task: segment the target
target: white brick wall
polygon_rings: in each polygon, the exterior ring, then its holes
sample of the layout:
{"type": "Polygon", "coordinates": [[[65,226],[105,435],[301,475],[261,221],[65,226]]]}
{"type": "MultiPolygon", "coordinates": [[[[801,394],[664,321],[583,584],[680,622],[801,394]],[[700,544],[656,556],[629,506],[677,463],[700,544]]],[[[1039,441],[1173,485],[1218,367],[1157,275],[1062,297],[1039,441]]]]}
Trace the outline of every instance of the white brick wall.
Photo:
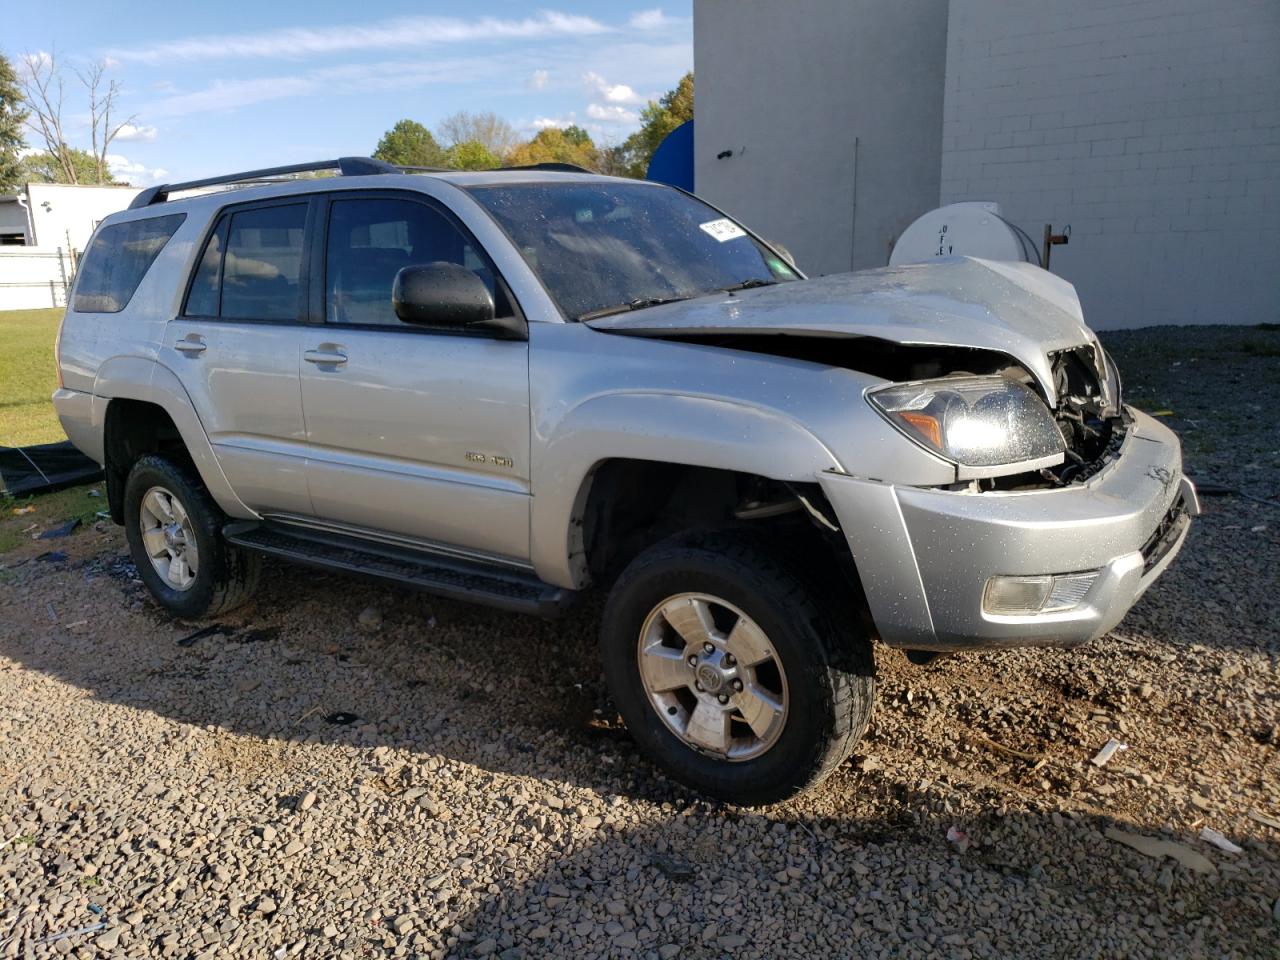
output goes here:
{"type": "Polygon", "coordinates": [[[1280,321],[1280,0],[1084,0],[1055,4],[1014,3],[1010,0],[952,0],[950,8],[942,152],[941,201],[996,200],[1005,216],[1039,239],[1044,223],[1071,227],[1071,243],[1053,249],[1052,269],[1078,285],[1089,323],[1102,328],[1171,323],[1255,323],[1280,321]]]}

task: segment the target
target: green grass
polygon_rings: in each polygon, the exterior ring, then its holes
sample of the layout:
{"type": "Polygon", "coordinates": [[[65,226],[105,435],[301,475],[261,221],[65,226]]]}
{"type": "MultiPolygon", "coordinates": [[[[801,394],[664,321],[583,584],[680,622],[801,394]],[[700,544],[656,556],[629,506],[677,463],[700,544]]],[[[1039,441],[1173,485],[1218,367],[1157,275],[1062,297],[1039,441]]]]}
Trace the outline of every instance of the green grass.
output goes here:
{"type": "MultiPolygon", "coordinates": [[[[15,500],[0,496],[0,555],[31,541],[32,537],[46,529],[57,526],[74,518],[79,518],[85,528],[93,523],[97,512],[108,509],[105,496],[90,496],[90,489],[105,493],[102,483],[97,483],[15,500]]],[[[65,540],[47,540],[48,550],[56,550],[65,540]]]]}
{"type": "Polygon", "coordinates": [[[0,446],[20,446],[60,441],[66,438],[50,401],[57,384],[54,354],[54,341],[63,311],[59,309],[0,311],[0,446]]]}

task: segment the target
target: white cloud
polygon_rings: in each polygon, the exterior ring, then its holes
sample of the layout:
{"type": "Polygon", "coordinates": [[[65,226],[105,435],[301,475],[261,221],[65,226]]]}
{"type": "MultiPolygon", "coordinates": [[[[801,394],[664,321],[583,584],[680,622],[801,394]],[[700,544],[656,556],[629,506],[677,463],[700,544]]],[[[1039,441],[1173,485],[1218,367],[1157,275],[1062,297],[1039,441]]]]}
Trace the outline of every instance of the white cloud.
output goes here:
{"type": "Polygon", "coordinates": [[[493,62],[467,59],[449,59],[431,61],[383,61],[367,64],[350,64],[318,69],[292,75],[263,76],[229,81],[216,79],[209,87],[163,98],[145,106],[142,112],[149,117],[181,116],[204,112],[224,112],[261,102],[320,94],[331,96],[337,90],[345,93],[397,89],[410,89],[431,84],[464,83],[490,76],[497,67],[493,62]]]}
{"type": "Polygon", "coordinates": [[[642,30],[656,29],[670,24],[672,20],[666,16],[660,8],[656,8],[637,12],[630,17],[627,25],[633,29],[642,30]]]}
{"type": "Polygon", "coordinates": [[[125,142],[130,141],[154,141],[158,135],[157,127],[140,124],[127,123],[122,125],[113,140],[125,142]]]}
{"type": "Polygon", "coordinates": [[[544,69],[536,69],[530,76],[527,84],[530,89],[537,91],[543,90],[547,85],[549,81],[549,72],[544,69]]]}
{"type": "Polygon", "coordinates": [[[639,115],[635,112],[618,105],[604,105],[596,103],[590,103],[586,109],[587,117],[604,123],[633,125],[638,123],[640,119],[639,115]]]}
{"type": "Polygon", "coordinates": [[[611,84],[603,77],[597,73],[588,71],[583,78],[589,90],[605,99],[608,103],[639,105],[647,102],[648,98],[640,96],[631,86],[624,84],[611,84]]]}
{"type": "Polygon", "coordinates": [[[555,117],[537,117],[527,124],[522,124],[523,128],[538,131],[545,129],[561,129],[578,124],[575,111],[570,111],[567,116],[555,117]]]}
{"type": "Polygon", "coordinates": [[[163,168],[149,168],[144,164],[132,161],[120,154],[107,154],[106,158],[109,169],[113,176],[119,179],[124,180],[134,186],[146,186],[163,182],[169,171],[163,168]]]}
{"type": "Polygon", "coordinates": [[[374,50],[500,39],[529,39],[552,36],[586,36],[612,32],[611,28],[588,16],[545,11],[524,19],[429,17],[422,16],[387,19],[361,25],[286,28],[255,33],[194,36],[144,47],[113,49],[109,54],[121,61],[164,62],[240,57],[296,58],[360,50],[374,50]]]}

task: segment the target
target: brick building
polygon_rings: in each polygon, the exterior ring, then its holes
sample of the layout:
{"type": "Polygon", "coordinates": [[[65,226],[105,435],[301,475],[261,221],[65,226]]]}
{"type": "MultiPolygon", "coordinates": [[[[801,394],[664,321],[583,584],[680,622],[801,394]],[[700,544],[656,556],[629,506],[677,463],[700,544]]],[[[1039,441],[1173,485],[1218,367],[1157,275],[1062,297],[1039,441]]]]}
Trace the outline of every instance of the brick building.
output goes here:
{"type": "Polygon", "coordinates": [[[989,0],[794,0],[782,7],[764,0],[695,0],[695,59],[697,82],[696,189],[790,249],[809,272],[825,273],[884,264],[895,239],[920,212],[961,199],[997,201],[1006,218],[1039,237],[1045,223],[1072,228],[1070,245],[1054,248],[1052,268],[1078,286],[1089,322],[1101,328],[1190,323],[1255,323],[1280,321],[1280,4],[1277,0],[1077,0],[1071,4],[1031,5],[989,0]]]}

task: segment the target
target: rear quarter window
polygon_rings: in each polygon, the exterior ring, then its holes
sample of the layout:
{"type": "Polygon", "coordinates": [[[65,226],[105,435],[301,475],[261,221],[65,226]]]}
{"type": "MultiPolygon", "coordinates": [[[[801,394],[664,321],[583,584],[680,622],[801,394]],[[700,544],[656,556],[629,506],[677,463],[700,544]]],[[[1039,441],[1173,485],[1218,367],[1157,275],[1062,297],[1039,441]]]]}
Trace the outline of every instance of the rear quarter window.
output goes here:
{"type": "Polygon", "coordinates": [[[158,217],[135,220],[109,225],[98,231],[84,256],[75,289],[73,310],[84,313],[117,313],[125,308],[153,262],[186,218],[183,212],[158,217]]]}

